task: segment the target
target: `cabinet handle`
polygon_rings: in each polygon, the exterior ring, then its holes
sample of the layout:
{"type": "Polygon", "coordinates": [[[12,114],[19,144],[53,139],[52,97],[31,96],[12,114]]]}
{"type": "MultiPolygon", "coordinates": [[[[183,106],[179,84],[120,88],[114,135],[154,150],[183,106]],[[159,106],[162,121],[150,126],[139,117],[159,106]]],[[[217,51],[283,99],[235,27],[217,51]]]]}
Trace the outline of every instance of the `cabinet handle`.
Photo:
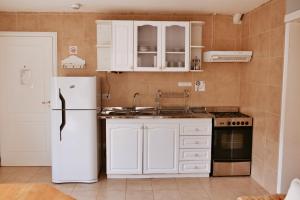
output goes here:
{"type": "Polygon", "coordinates": [[[199,157],[199,154],[197,153],[194,155],[197,157],[199,157]]]}

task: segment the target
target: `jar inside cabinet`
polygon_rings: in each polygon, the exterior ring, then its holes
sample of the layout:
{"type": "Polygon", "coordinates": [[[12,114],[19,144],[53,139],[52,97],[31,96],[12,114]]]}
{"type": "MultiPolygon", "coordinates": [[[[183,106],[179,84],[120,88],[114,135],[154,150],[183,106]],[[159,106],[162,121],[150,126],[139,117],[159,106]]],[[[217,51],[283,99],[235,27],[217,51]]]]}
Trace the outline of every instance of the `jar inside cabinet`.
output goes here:
{"type": "Polygon", "coordinates": [[[137,21],[135,24],[135,70],[142,71],[152,71],[156,70],[161,67],[160,62],[161,58],[160,54],[161,50],[161,41],[160,34],[161,28],[159,23],[155,22],[150,22],[137,21]]]}

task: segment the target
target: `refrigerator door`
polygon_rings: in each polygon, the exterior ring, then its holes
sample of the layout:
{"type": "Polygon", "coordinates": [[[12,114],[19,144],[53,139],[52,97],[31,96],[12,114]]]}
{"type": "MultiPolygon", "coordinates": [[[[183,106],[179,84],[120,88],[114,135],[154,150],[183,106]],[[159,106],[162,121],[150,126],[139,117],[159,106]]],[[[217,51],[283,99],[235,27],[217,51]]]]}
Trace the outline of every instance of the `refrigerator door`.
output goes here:
{"type": "Polygon", "coordinates": [[[60,95],[65,101],[65,109],[96,109],[96,77],[52,77],[51,100],[51,109],[62,109],[62,101],[60,95]]]}
{"type": "Polygon", "coordinates": [[[97,138],[97,125],[96,110],[67,110],[65,113],[65,125],[60,134],[60,126],[62,122],[62,110],[52,110],[51,114],[52,124],[51,136],[52,146],[52,180],[54,183],[73,182],[97,182],[98,172],[97,138]]]}

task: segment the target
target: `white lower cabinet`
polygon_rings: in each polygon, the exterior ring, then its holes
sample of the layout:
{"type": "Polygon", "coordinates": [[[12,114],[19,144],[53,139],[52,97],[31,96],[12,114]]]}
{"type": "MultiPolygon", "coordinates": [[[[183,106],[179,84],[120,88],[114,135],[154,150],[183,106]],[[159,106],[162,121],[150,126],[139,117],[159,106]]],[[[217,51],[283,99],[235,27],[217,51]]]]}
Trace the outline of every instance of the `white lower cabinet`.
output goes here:
{"type": "Polygon", "coordinates": [[[122,123],[118,124],[112,123],[113,124],[107,123],[106,132],[107,156],[107,174],[142,174],[142,143],[143,133],[142,124],[134,123],[128,123],[130,124],[122,123]]]}
{"type": "Polygon", "coordinates": [[[144,154],[143,162],[144,160],[143,174],[164,173],[178,173],[178,150],[179,150],[178,146],[179,142],[179,124],[167,124],[158,123],[154,124],[145,124],[144,129],[144,149],[143,156],[144,154]]]}
{"type": "Polygon", "coordinates": [[[106,119],[106,138],[107,160],[107,173],[109,178],[113,178],[132,177],[136,178],[143,177],[182,177],[187,175],[191,177],[194,176],[209,176],[210,170],[211,148],[211,129],[202,133],[189,131],[195,135],[189,135],[185,133],[181,134],[182,127],[189,129],[194,129],[196,125],[200,126],[198,130],[205,129],[201,126],[211,127],[211,119],[106,119]],[[191,127],[189,128],[189,122],[191,127]]]}

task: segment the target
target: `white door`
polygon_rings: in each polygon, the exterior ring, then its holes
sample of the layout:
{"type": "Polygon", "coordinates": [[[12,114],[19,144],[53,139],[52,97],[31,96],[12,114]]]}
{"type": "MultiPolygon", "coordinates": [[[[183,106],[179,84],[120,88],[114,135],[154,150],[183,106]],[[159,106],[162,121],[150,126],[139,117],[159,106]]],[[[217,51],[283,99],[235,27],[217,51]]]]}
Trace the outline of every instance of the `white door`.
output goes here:
{"type": "Polygon", "coordinates": [[[161,71],[161,22],[157,21],[134,21],[134,71],[161,71]]]}
{"type": "Polygon", "coordinates": [[[159,173],[178,173],[178,168],[179,136],[179,124],[154,123],[156,124],[145,124],[144,129],[144,174],[159,173]]]}
{"type": "Polygon", "coordinates": [[[123,20],[121,21],[115,20],[113,21],[112,22],[112,37],[113,49],[112,70],[115,71],[133,71],[133,21],[129,21],[123,20]]]}
{"type": "Polygon", "coordinates": [[[189,22],[179,22],[173,21],[175,22],[163,22],[162,25],[162,71],[189,71],[189,22]]]}
{"type": "Polygon", "coordinates": [[[50,79],[52,75],[52,71],[56,61],[55,53],[56,49],[56,34],[52,33],[8,33],[2,32],[0,35],[0,88],[1,93],[0,104],[1,161],[3,166],[51,166],[50,147],[50,107],[49,103],[50,97],[50,79]]]}
{"type": "Polygon", "coordinates": [[[142,174],[142,143],[143,133],[142,124],[137,123],[111,124],[107,122],[106,132],[107,156],[107,174],[142,174]]]}

